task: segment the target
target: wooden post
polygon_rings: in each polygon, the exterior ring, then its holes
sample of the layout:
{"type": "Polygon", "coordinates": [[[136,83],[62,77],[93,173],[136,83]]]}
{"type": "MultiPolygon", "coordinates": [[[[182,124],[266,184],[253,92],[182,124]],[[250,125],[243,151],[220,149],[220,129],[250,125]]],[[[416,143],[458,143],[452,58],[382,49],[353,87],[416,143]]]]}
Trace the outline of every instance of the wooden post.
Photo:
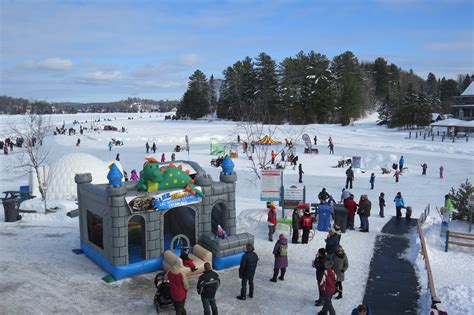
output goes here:
{"type": "Polygon", "coordinates": [[[445,136],[443,134],[442,138],[442,142],[444,142],[445,136]]]}
{"type": "Polygon", "coordinates": [[[409,139],[411,139],[411,131],[409,131],[409,139]]]}
{"type": "Polygon", "coordinates": [[[432,134],[432,141],[434,141],[434,134],[432,134]]]}
{"type": "Polygon", "coordinates": [[[439,136],[439,130],[437,130],[437,136],[439,136]]]}
{"type": "Polygon", "coordinates": [[[426,133],[424,133],[423,139],[426,140],[426,133]]]}
{"type": "Polygon", "coordinates": [[[448,252],[449,240],[449,230],[447,230],[446,235],[446,241],[445,248],[445,252],[448,252]]]}
{"type": "Polygon", "coordinates": [[[416,132],[415,134],[416,136],[416,140],[418,137],[418,132],[416,132]]]}

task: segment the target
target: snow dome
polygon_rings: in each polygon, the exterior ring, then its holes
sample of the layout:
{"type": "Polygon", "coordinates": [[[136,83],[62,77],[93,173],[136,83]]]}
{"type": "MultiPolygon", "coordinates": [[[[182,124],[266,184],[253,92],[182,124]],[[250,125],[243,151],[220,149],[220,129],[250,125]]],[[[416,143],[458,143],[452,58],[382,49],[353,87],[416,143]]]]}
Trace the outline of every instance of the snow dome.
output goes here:
{"type": "Polygon", "coordinates": [[[108,164],[105,162],[89,154],[71,154],[65,156],[56,162],[50,170],[49,175],[47,197],[48,200],[66,199],[72,200],[77,198],[77,186],[74,180],[75,174],[84,173],[92,173],[93,184],[107,183],[108,164]]]}

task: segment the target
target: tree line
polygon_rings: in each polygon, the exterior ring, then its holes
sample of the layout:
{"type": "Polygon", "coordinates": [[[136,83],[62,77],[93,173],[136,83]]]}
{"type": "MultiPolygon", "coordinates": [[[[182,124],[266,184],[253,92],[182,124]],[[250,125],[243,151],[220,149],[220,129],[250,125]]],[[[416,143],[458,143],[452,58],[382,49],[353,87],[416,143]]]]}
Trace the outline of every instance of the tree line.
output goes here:
{"type": "Polygon", "coordinates": [[[178,106],[179,102],[174,100],[155,100],[143,99],[135,97],[130,97],[124,100],[109,102],[75,103],[71,102],[53,103],[44,101],[30,100],[22,98],[17,98],[6,96],[0,96],[0,114],[23,114],[27,113],[38,114],[53,114],[57,113],[74,114],[80,112],[90,112],[94,113],[105,112],[135,112],[152,111],[167,112],[178,106]]]}
{"type": "Polygon", "coordinates": [[[426,80],[415,74],[412,70],[406,71],[380,57],[371,62],[360,62],[352,52],[347,51],[329,60],[325,55],[312,51],[308,53],[301,51],[295,56],[286,58],[278,63],[263,51],[255,58],[247,57],[224,69],[219,91],[213,75],[208,79],[201,70],[197,70],[190,76],[187,90],[182,97],[177,115],[196,119],[215,112],[218,117],[237,121],[248,120],[278,124],[287,122],[293,124],[326,123],[338,123],[345,125],[369,112],[377,110],[381,124],[387,124],[391,127],[412,126],[423,126],[429,124],[432,112],[449,113],[453,96],[459,95],[471,82],[470,75],[460,75],[457,81],[452,79],[437,79],[431,72],[426,80]]]}

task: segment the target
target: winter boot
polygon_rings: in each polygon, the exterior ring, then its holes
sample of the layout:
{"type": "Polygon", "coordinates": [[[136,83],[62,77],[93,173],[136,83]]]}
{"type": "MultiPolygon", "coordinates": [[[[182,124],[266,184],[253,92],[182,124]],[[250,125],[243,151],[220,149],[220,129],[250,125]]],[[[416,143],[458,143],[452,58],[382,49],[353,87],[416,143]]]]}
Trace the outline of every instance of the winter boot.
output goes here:
{"type": "Polygon", "coordinates": [[[242,300],[246,300],[246,297],[244,296],[240,296],[240,295],[236,297],[237,299],[242,300]]]}
{"type": "Polygon", "coordinates": [[[335,298],[336,299],[342,299],[342,293],[340,290],[339,293],[335,298]]]}

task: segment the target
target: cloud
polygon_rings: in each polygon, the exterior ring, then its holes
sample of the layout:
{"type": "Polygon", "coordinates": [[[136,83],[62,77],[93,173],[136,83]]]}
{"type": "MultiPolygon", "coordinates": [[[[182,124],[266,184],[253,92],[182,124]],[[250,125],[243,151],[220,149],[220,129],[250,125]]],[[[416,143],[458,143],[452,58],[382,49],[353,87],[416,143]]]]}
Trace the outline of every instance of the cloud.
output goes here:
{"type": "Polygon", "coordinates": [[[198,55],[193,53],[178,57],[177,61],[182,65],[189,66],[195,65],[197,63],[198,59],[198,55]]]}
{"type": "Polygon", "coordinates": [[[70,59],[66,59],[55,57],[53,58],[47,58],[42,61],[38,62],[37,62],[33,60],[27,60],[21,63],[19,67],[30,69],[41,69],[59,71],[65,71],[69,70],[73,67],[73,63],[70,59]]]}
{"type": "Polygon", "coordinates": [[[171,81],[165,81],[161,82],[161,81],[150,80],[146,80],[144,81],[138,81],[136,82],[138,86],[148,87],[165,88],[167,89],[172,88],[178,88],[185,87],[186,83],[185,82],[171,81]]]}
{"type": "Polygon", "coordinates": [[[78,81],[81,83],[106,82],[110,82],[117,81],[124,79],[124,75],[119,71],[104,71],[99,70],[95,71],[89,72],[83,75],[78,81]]]}
{"type": "Polygon", "coordinates": [[[425,46],[426,49],[433,51],[443,51],[464,52],[473,52],[474,50],[474,45],[471,41],[466,41],[444,42],[434,43],[430,43],[426,45],[425,46]]]}

